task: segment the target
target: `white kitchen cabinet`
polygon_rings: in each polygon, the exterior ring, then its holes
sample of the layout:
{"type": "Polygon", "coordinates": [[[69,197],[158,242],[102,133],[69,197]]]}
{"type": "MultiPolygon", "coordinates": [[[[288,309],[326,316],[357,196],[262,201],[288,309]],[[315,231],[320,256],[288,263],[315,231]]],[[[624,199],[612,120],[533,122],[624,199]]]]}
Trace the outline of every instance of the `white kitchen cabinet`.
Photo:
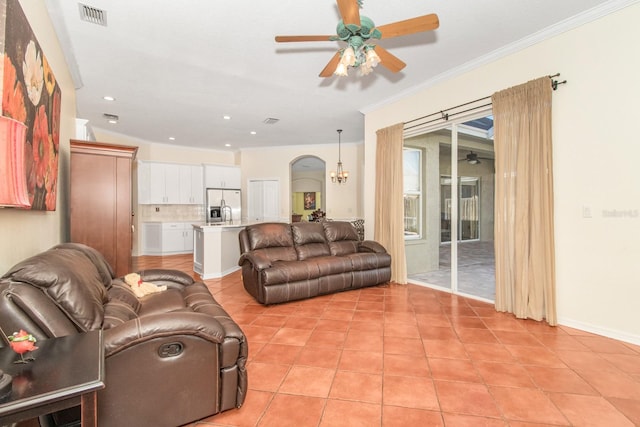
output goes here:
{"type": "Polygon", "coordinates": [[[179,165],[179,192],[180,204],[204,204],[204,199],[203,166],[199,165],[179,165]]]}
{"type": "Polygon", "coordinates": [[[144,222],[141,227],[142,235],[142,242],[141,255],[157,255],[162,253],[162,223],[156,222],[144,222]]]}
{"type": "Polygon", "coordinates": [[[204,165],[205,183],[205,188],[220,188],[241,189],[241,171],[239,167],[235,166],[211,165],[204,165]]]}
{"type": "Polygon", "coordinates": [[[143,204],[180,204],[180,190],[179,183],[180,169],[178,164],[150,162],[139,162],[138,167],[138,203],[143,204]]]}
{"type": "Polygon", "coordinates": [[[138,204],[204,204],[204,197],[203,167],[199,165],[193,165],[153,162],[138,162],[138,204]]]}
{"type": "Polygon", "coordinates": [[[142,255],[163,255],[193,252],[194,247],[193,236],[193,228],[191,222],[167,222],[163,223],[157,222],[145,222],[142,227],[143,233],[142,255]]]}

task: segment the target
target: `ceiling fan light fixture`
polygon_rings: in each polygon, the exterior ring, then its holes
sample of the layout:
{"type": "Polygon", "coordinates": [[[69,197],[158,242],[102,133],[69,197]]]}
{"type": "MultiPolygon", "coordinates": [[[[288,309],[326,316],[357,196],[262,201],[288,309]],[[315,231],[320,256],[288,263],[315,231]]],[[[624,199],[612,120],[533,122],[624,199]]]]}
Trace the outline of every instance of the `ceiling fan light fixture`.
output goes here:
{"type": "Polygon", "coordinates": [[[391,23],[377,27],[371,19],[360,14],[359,10],[363,5],[363,0],[336,0],[340,16],[336,29],[336,35],[315,35],[275,36],[275,42],[339,41],[345,42],[348,46],[335,53],[318,76],[327,78],[332,75],[347,76],[347,67],[359,68],[366,64],[366,68],[360,70],[360,75],[366,75],[380,63],[390,71],[396,73],[400,71],[406,66],[404,62],[380,46],[377,52],[373,50],[377,46],[366,43],[384,38],[390,38],[409,35],[434,30],[439,27],[439,20],[436,14],[425,15],[391,23]]]}
{"type": "Polygon", "coordinates": [[[341,61],[337,66],[335,71],[334,74],[338,76],[348,76],[348,67],[344,64],[341,61]]]}
{"type": "Polygon", "coordinates": [[[340,63],[346,66],[354,66],[356,63],[356,54],[353,48],[354,47],[348,46],[343,52],[340,63]]]}
{"type": "Polygon", "coordinates": [[[371,68],[375,67],[381,62],[379,57],[375,51],[375,46],[373,45],[368,45],[366,48],[366,55],[365,53],[366,61],[366,65],[371,68]]]}
{"type": "Polygon", "coordinates": [[[360,72],[360,76],[365,76],[369,74],[373,71],[373,67],[369,66],[369,64],[367,63],[363,63],[359,68],[360,72]]]}

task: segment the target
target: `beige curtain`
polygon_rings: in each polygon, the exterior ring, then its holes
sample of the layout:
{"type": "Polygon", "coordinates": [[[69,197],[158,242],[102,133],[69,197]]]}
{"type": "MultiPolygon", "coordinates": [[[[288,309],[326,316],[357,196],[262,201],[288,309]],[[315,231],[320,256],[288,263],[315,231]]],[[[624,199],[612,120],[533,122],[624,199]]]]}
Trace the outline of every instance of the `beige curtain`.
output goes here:
{"type": "Polygon", "coordinates": [[[494,143],[496,163],[495,239],[496,275],[496,294],[495,305],[497,310],[514,313],[518,318],[545,319],[551,325],[557,325],[555,286],[552,155],[551,126],[551,82],[547,76],[527,83],[495,93],[492,97],[494,120],[494,143]]]}
{"type": "Polygon", "coordinates": [[[404,211],[403,188],[403,132],[404,124],[400,123],[377,131],[375,208],[374,239],[384,246],[391,255],[392,259],[391,267],[392,271],[391,280],[396,283],[407,284],[407,277],[404,238],[404,211]]]}

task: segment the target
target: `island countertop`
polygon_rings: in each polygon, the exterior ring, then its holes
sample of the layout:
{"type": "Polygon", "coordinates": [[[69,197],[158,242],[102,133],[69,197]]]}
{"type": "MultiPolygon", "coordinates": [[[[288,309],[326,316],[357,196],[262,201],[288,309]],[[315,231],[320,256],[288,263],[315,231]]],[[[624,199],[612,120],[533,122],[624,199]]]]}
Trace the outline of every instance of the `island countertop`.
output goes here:
{"type": "Polygon", "coordinates": [[[240,221],[235,221],[233,222],[222,222],[208,223],[204,222],[198,223],[191,223],[195,230],[196,229],[210,230],[213,229],[226,229],[231,228],[244,227],[252,223],[240,221]]]}

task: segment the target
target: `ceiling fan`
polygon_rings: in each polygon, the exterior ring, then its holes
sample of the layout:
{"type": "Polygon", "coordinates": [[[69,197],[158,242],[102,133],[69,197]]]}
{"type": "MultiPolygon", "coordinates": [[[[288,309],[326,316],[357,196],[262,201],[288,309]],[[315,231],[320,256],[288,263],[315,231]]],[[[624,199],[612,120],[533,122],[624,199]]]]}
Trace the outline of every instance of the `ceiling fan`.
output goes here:
{"type": "Polygon", "coordinates": [[[475,153],[471,151],[467,154],[465,158],[458,160],[461,161],[466,161],[470,164],[481,164],[480,159],[485,160],[489,160],[493,161],[495,159],[483,157],[479,157],[477,153],[475,153]]]}
{"type": "Polygon", "coordinates": [[[335,35],[275,36],[275,42],[335,41],[340,40],[346,42],[348,46],[339,50],[320,73],[319,77],[328,77],[334,74],[346,76],[348,67],[359,67],[362,75],[370,73],[372,68],[380,63],[394,73],[403,69],[406,65],[403,61],[380,46],[368,42],[373,39],[384,39],[433,30],[439,27],[439,20],[437,14],[430,14],[376,27],[374,23],[370,18],[360,15],[359,10],[362,6],[362,0],[337,0],[337,5],[342,18],[338,23],[335,35]]]}

